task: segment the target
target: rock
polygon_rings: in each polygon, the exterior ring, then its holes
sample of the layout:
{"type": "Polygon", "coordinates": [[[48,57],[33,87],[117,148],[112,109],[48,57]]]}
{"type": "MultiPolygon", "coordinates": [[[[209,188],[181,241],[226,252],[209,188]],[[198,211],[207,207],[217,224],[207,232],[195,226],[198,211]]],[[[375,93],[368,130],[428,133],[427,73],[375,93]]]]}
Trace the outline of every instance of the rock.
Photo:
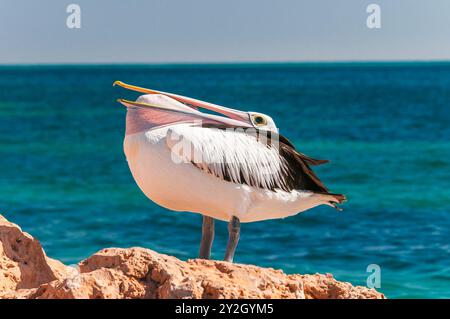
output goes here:
{"type": "Polygon", "coordinates": [[[318,299],[341,298],[385,298],[384,295],[374,290],[335,280],[331,275],[286,275],[281,270],[217,261],[196,259],[185,261],[143,248],[131,248],[127,249],[113,248],[103,249],[85,260],[80,262],[77,269],[65,266],[61,263],[46,256],[39,242],[28,234],[21,231],[19,227],[0,216],[0,298],[100,298],[104,299],[117,298],[250,298],[297,298],[318,299]]]}
{"type": "Polygon", "coordinates": [[[21,231],[21,229],[16,225],[7,221],[4,217],[0,215],[0,297],[13,292],[19,296],[22,290],[36,288],[43,284],[63,277],[67,267],[58,261],[48,258],[45,254],[40,243],[27,233],[21,231]]]}

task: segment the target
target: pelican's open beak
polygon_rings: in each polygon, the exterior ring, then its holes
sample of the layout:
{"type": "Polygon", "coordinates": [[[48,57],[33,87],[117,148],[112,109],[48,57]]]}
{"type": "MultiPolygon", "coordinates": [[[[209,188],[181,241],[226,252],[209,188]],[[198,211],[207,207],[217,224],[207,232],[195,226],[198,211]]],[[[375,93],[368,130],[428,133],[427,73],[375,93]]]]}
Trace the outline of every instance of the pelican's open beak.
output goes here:
{"type": "MultiPolygon", "coordinates": [[[[117,85],[129,90],[135,91],[147,94],[160,94],[165,95],[180,102],[189,106],[193,109],[202,108],[224,115],[229,118],[239,121],[243,122],[248,123],[249,119],[248,113],[230,108],[195,99],[175,94],[154,90],[140,87],[133,85],[127,84],[123,82],[119,81],[114,81],[113,86],[117,85]]],[[[128,101],[126,100],[120,99],[117,101],[127,106],[147,106],[159,108],[165,108],[160,106],[137,102],[128,101]]]]}
{"type": "Polygon", "coordinates": [[[157,104],[142,103],[142,102],[126,100],[127,99],[124,99],[120,98],[116,101],[127,107],[148,107],[160,109],[164,110],[168,108],[165,107],[156,105],[157,104]]]}

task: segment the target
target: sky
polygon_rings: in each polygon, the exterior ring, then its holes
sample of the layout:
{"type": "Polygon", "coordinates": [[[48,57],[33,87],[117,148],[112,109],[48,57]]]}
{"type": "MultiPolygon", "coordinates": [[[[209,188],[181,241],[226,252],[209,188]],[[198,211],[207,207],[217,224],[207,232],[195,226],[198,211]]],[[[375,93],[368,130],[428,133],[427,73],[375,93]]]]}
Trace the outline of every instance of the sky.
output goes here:
{"type": "Polygon", "coordinates": [[[0,0],[0,64],[83,63],[161,63],[301,61],[360,61],[383,60],[450,60],[450,0],[340,0],[225,0],[126,0],[42,0],[38,1],[20,0],[0,0]],[[379,4],[381,11],[381,29],[369,29],[366,24],[367,15],[366,8],[371,3],[379,4]],[[73,2],[81,7],[81,29],[69,29],[66,24],[67,14],[66,9],[73,2]]]}

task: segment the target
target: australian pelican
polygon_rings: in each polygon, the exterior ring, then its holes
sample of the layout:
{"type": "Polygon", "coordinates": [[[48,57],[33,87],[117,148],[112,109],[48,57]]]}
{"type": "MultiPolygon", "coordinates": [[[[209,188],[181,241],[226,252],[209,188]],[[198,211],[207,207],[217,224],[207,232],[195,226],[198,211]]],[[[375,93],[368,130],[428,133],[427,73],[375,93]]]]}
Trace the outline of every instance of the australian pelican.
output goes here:
{"type": "Polygon", "coordinates": [[[113,84],[144,94],[135,101],[119,99],[120,103],[127,107],[126,130],[124,141],[124,151],[132,174],[137,184],[146,196],[159,205],[171,210],[195,212],[203,215],[202,236],[199,257],[209,259],[214,233],[214,218],[229,222],[229,237],[224,260],[232,262],[239,237],[241,223],[288,217],[322,204],[338,208],[336,204],[344,202],[346,196],[329,192],[310,167],[328,162],[311,158],[296,150],[293,144],[279,133],[272,118],[264,114],[253,112],[245,112],[174,94],[139,87],[117,81],[113,84]],[[202,108],[212,111],[217,114],[200,112],[202,108]]]}

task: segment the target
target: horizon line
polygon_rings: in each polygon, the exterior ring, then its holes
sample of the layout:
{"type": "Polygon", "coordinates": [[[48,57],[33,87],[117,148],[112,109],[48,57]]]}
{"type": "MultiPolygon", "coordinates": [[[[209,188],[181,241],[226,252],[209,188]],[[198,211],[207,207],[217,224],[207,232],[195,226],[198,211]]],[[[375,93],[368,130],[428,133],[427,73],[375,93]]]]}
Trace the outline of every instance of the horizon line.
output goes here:
{"type": "Polygon", "coordinates": [[[422,63],[450,63],[450,59],[432,59],[428,60],[422,59],[401,59],[386,60],[380,59],[382,60],[303,60],[269,61],[206,61],[207,62],[200,61],[156,62],[50,62],[0,63],[0,67],[11,66],[73,66],[152,66],[179,66],[226,65],[252,65],[295,64],[299,65],[304,64],[366,64],[371,64],[422,63]]]}

